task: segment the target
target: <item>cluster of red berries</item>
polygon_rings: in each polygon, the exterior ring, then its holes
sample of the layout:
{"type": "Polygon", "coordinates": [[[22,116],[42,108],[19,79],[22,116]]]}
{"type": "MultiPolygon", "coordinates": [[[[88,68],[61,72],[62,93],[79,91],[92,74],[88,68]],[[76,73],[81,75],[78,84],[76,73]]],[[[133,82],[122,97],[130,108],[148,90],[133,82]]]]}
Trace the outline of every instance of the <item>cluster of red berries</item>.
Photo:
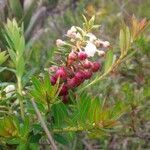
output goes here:
{"type": "Polygon", "coordinates": [[[73,89],[78,86],[86,80],[90,79],[94,72],[97,72],[101,67],[100,63],[96,62],[92,62],[87,59],[87,55],[86,53],[82,51],[76,52],[72,51],[68,56],[67,62],[66,66],[58,67],[55,71],[53,75],[52,77],[51,75],[51,84],[54,85],[55,85],[59,77],[60,89],[61,87],[60,91],[59,96],[62,96],[62,99],[64,103],[68,101],[68,90],[73,89]]]}

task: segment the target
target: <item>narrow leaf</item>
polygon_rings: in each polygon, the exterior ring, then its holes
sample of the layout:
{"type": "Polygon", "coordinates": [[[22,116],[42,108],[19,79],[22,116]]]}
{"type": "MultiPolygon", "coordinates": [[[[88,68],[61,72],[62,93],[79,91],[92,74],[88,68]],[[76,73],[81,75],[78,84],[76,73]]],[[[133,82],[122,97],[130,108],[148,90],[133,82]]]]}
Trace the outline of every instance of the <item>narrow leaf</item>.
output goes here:
{"type": "Polygon", "coordinates": [[[111,50],[109,50],[106,55],[106,59],[104,67],[104,72],[107,72],[110,67],[112,66],[113,60],[113,51],[111,50]]]}
{"type": "Polygon", "coordinates": [[[119,45],[122,52],[124,49],[125,36],[124,31],[122,28],[120,31],[119,40],[119,45]]]}
{"type": "Polygon", "coordinates": [[[130,39],[131,41],[130,35],[130,31],[128,26],[126,26],[126,49],[127,51],[130,45],[130,39]]]}
{"type": "Polygon", "coordinates": [[[7,56],[6,51],[2,51],[4,52],[0,52],[0,65],[5,62],[8,57],[8,54],[7,56]]]}

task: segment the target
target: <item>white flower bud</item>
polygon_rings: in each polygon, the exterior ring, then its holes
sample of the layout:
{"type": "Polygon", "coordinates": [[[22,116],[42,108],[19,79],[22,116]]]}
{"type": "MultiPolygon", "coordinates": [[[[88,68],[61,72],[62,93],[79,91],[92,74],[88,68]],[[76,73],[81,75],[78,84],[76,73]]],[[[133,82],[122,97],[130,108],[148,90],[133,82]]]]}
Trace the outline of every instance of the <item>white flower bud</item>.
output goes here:
{"type": "Polygon", "coordinates": [[[103,41],[99,39],[94,42],[97,47],[102,47],[106,48],[110,46],[110,43],[107,41],[103,41]]]}
{"type": "Polygon", "coordinates": [[[103,41],[99,39],[98,39],[94,41],[94,43],[96,46],[96,47],[100,48],[99,47],[103,46],[103,41]]]}
{"type": "Polygon", "coordinates": [[[104,56],[105,55],[105,51],[99,50],[97,52],[99,56],[104,56]]]}
{"type": "Polygon", "coordinates": [[[56,45],[59,47],[65,45],[65,42],[63,40],[59,39],[56,40],[56,45]]]}
{"type": "Polygon", "coordinates": [[[103,47],[106,48],[110,46],[110,43],[108,41],[104,41],[103,43],[103,47]]]}
{"type": "Polygon", "coordinates": [[[85,52],[88,56],[89,57],[93,57],[97,50],[96,46],[92,43],[90,42],[88,42],[85,48],[84,47],[85,52]]]}
{"type": "Polygon", "coordinates": [[[71,38],[76,38],[76,32],[72,31],[73,30],[68,30],[67,32],[67,36],[71,38]]]}

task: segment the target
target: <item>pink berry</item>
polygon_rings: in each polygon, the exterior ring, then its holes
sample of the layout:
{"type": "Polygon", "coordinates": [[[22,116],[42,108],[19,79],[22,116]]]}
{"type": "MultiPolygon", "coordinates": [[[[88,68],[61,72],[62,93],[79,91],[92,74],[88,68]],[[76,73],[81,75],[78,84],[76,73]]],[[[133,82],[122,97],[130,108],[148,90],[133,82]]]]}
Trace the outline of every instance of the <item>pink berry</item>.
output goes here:
{"type": "Polygon", "coordinates": [[[86,71],[84,72],[85,76],[85,79],[90,79],[92,75],[92,72],[90,71],[86,71]]]}
{"type": "Polygon", "coordinates": [[[67,74],[64,68],[62,67],[60,68],[56,71],[55,77],[58,78],[59,77],[65,79],[67,76],[67,74]]]}
{"type": "Polygon", "coordinates": [[[74,60],[74,62],[77,58],[77,57],[76,53],[72,51],[72,52],[69,53],[68,58],[70,60],[74,60]]]}
{"type": "Polygon", "coordinates": [[[74,77],[72,78],[67,80],[67,87],[71,89],[76,87],[78,83],[78,80],[74,77]]]}
{"type": "Polygon", "coordinates": [[[92,70],[93,72],[97,72],[100,68],[101,67],[100,63],[96,62],[95,61],[92,65],[92,70]]]}
{"type": "Polygon", "coordinates": [[[68,93],[68,89],[66,85],[63,85],[61,88],[59,95],[60,96],[69,94],[68,93]]]}
{"type": "Polygon", "coordinates": [[[91,68],[91,62],[87,60],[85,60],[84,64],[83,62],[83,66],[86,70],[87,69],[91,68]]]}
{"type": "Polygon", "coordinates": [[[53,75],[50,79],[51,84],[54,85],[56,84],[57,80],[58,79],[54,76],[53,75]]]}
{"type": "Polygon", "coordinates": [[[74,62],[74,60],[70,59],[67,60],[67,65],[69,66],[73,64],[74,62]]]}
{"type": "Polygon", "coordinates": [[[78,53],[78,56],[79,60],[85,60],[87,58],[87,54],[85,52],[81,51],[78,53]]]}

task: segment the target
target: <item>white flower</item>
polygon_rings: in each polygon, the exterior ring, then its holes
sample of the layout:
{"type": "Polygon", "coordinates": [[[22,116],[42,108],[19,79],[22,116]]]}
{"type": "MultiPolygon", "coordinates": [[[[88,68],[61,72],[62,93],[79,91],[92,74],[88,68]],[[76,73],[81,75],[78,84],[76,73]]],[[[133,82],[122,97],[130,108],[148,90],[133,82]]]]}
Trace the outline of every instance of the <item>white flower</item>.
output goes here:
{"type": "Polygon", "coordinates": [[[6,96],[7,98],[11,97],[15,90],[15,86],[13,85],[9,85],[3,90],[6,92],[6,96]]]}
{"type": "Polygon", "coordinates": [[[89,41],[92,42],[96,40],[97,39],[95,35],[91,33],[88,33],[87,36],[89,37],[89,41]]]}
{"type": "Polygon", "coordinates": [[[90,42],[88,42],[85,48],[84,47],[85,52],[88,56],[89,57],[93,57],[97,50],[96,46],[92,43],[90,42]]]}

